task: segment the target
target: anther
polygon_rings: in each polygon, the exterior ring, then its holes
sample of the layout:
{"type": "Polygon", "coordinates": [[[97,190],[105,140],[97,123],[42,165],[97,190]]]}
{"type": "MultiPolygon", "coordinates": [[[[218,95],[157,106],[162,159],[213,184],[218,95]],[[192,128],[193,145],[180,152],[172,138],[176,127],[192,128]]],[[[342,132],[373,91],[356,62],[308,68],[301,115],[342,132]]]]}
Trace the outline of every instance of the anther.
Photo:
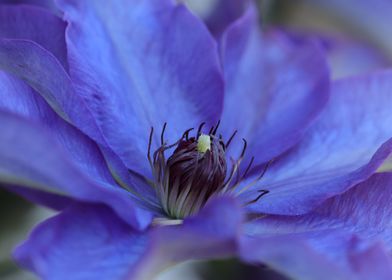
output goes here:
{"type": "Polygon", "coordinates": [[[200,135],[197,141],[197,149],[200,153],[204,153],[209,150],[211,150],[211,139],[209,135],[201,134],[203,135],[200,135]]]}

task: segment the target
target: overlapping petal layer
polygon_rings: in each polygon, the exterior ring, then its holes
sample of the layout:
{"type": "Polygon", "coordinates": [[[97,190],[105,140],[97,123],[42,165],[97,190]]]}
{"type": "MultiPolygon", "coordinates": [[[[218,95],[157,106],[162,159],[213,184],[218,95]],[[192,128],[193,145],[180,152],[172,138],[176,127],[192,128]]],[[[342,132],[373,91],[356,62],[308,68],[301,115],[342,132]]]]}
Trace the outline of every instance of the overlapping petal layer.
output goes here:
{"type": "Polygon", "coordinates": [[[150,127],[155,126],[157,138],[164,123],[168,123],[166,138],[170,141],[177,141],[186,129],[197,126],[204,121],[211,125],[217,121],[222,109],[223,85],[215,42],[203,24],[183,6],[174,4],[169,0],[128,1],[116,0],[104,5],[95,1],[58,1],[65,15],[65,19],[70,23],[67,29],[67,45],[71,76],[79,96],[83,97],[112,149],[128,167],[144,175],[150,175],[148,163],[146,157],[150,127]]]}
{"type": "MultiPolygon", "coordinates": [[[[5,73],[0,73],[0,109],[22,116],[29,120],[39,124],[46,128],[51,138],[58,141],[67,153],[68,158],[89,176],[96,181],[114,185],[115,183],[109,172],[105,162],[96,144],[82,133],[74,127],[67,123],[56,114],[49,106],[41,96],[19,79],[5,73]]],[[[33,165],[35,159],[30,159],[33,165]]],[[[19,153],[16,149],[14,152],[19,153]]],[[[15,130],[19,129],[16,126],[15,130]]]]}
{"type": "Polygon", "coordinates": [[[209,13],[205,17],[205,21],[210,31],[215,37],[219,38],[229,25],[243,15],[244,12],[252,1],[244,0],[218,0],[211,5],[209,13]]]}
{"type": "Polygon", "coordinates": [[[49,132],[40,125],[19,116],[8,112],[0,111],[0,122],[2,125],[2,132],[0,135],[0,179],[2,183],[27,187],[35,188],[39,190],[73,197],[80,200],[107,204],[115,210],[117,214],[130,224],[137,228],[145,228],[150,222],[151,214],[136,207],[131,195],[127,192],[120,188],[101,181],[96,181],[82,172],[74,162],[70,160],[65,150],[58,142],[54,140],[50,132],[49,132]]]}
{"type": "Polygon", "coordinates": [[[326,280],[330,279],[343,280],[371,280],[375,279],[388,280],[392,272],[392,262],[390,257],[384,247],[378,243],[370,244],[358,244],[357,240],[354,236],[344,232],[332,231],[322,231],[311,234],[289,234],[258,236],[254,236],[250,238],[243,238],[241,246],[241,256],[243,260],[254,263],[264,263],[282,274],[287,276],[291,279],[311,280],[315,279],[326,280]],[[335,252],[335,256],[330,256],[331,252],[335,252]]]}
{"type": "Polygon", "coordinates": [[[102,279],[150,279],[158,272],[170,265],[186,260],[225,257],[233,255],[236,248],[236,240],[242,218],[241,211],[236,203],[230,198],[219,198],[209,205],[195,217],[187,219],[182,225],[150,228],[147,232],[136,232],[122,221],[107,207],[96,205],[79,204],[72,207],[53,218],[43,223],[30,235],[29,239],[18,248],[14,255],[23,266],[34,271],[44,279],[102,279]]]}
{"type": "Polygon", "coordinates": [[[67,59],[65,39],[65,32],[66,24],[60,18],[41,9],[36,7],[24,5],[20,6],[6,5],[0,5],[0,38],[32,40],[43,47],[54,55],[66,69],[68,64],[67,59]]]}
{"type": "MultiPolygon", "coordinates": [[[[29,112],[36,110],[44,112],[45,117],[38,121],[49,122],[55,134],[62,130],[61,137],[68,137],[68,141],[62,141],[66,144],[73,142],[72,138],[83,138],[89,141],[86,137],[63,124],[55,114],[50,113],[51,109],[42,102],[36,108],[36,100],[40,100],[39,93],[50,106],[66,121],[73,124],[100,144],[100,148],[105,152],[105,156],[111,160],[111,171],[118,181],[128,188],[133,189],[149,199],[153,199],[151,188],[138,178],[129,174],[128,170],[108,146],[100,131],[93,116],[81,97],[76,94],[74,87],[67,72],[68,66],[66,55],[65,34],[65,22],[44,10],[28,6],[17,6],[7,5],[0,7],[0,35],[3,39],[0,45],[0,67],[5,71],[25,80],[37,92],[33,93],[27,86],[16,86],[23,83],[13,78],[12,83],[7,77],[2,86],[3,90],[2,94],[8,96],[1,102],[15,108],[7,108],[12,111],[18,108],[23,111],[23,107],[30,106],[29,112]],[[22,96],[27,91],[30,98],[23,100],[22,96]],[[59,129],[55,123],[55,122],[61,124],[59,129]],[[46,32],[41,31],[46,28],[46,32]],[[13,91],[18,91],[15,95],[13,91]],[[32,102],[31,107],[28,102],[32,102]]],[[[71,154],[81,157],[78,145],[73,145],[70,149],[71,154]]],[[[96,168],[91,161],[82,163],[88,168],[96,168]]],[[[101,173],[107,177],[106,171],[101,173]]],[[[96,151],[90,153],[95,156],[96,151]]]]}
{"type": "Polygon", "coordinates": [[[324,273],[320,270],[313,272],[305,267],[307,262],[312,261],[309,254],[302,255],[303,250],[293,255],[294,259],[289,261],[289,265],[283,266],[283,260],[276,256],[290,256],[291,244],[302,243],[313,254],[317,255],[326,261],[333,263],[352,275],[350,279],[389,279],[392,272],[392,261],[386,250],[392,249],[392,243],[390,235],[391,225],[390,217],[391,213],[390,205],[392,197],[392,173],[377,174],[343,194],[327,200],[313,211],[305,215],[295,217],[285,216],[267,216],[247,225],[247,233],[258,241],[245,240],[244,246],[255,245],[254,256],[244,249],[243,257],[266,262],[283,272],[301,279],[321,279],[330,275],[324,273]],[[269,239],[276,240],[276,244],[272,246],[269,239]],[[298,271],[298,263],[300,265],[302,272],[298,271]],[[276,255],[272,252],[279,251],[276,255]]]}
{"type": "Polygon", "coordinates": [[[343,229],[348,232],[355,233],[364,238],[370,239],[377,239],[381,238],[389,248],[392,248],[392,240],[390,234],[392,224],[390,217],[392,214],[392,210],[389,206],[392,199],[392,173],[382,173],[373,175],[370,179],[358,185],[341,195],[330,198],[311,212],[305,215],[294,217],[285,216],[279,217],[272,216],[259,221],[263,224],[266,224],[271,230],[266,231],[263,228],[264,233],[275,233],[277,234],[290,232],[325,231],[329,229],[343,229]]]}
{"type": "Polygon", "coordinates": [[[46,221],[33,231],[28,240],[15,250],[14,256],[23,266],[37,273],[43,279],[125,279],[128,270],[140,257],[143,253],[148,239],[145,233],[135,231],[116,216],[111,210],[104,206],[76,204],[76,205],[62,212],[57,216],[46,221]]]}
{"type": "Polygon", "coordinates": [[[25,81],[44,98],[56,113],[68,122],[72,123],[82,131],[102,145],[106,144],[101,132],[97,127],[96,121],[84,102],[81,97],[75,94],[74,87],[66,71],[56,57],[48,51],[33,41],[24,39],[0,39],[0,69],[12,74],[25,81]]]}
{"type": "MultiPolygon", "coordinates": [[[[256,204],[251,205],[251,210],[274,214],[283,214],[294,215],[307,212],[329,197],[343,192],[358,183],[365,180],[372,175],[392,151],[392,132],[390,106],[392,99],[392,72],[387,71],[368,76],[344,79],[333,83],[331,100],[320,118],[306,134],[300,144],[278,160],[268,171],[265,177],[260,183],[258,188],[271,190],[269,194],[256,204]]],[[[247,194],[248,198],[256,196],[258,190],[254,189],[247,194]]]]}
{"type": "MultiPolygon", "coordinates": [[[[238,130],[238,135],[248,140],[249,146],[246,156],[250,157],[255,155],[256,165],[268,161],[284,152],[298,142],[305,131],[323,109],[329,97],[329,76],[324,55],[319,47],[314,43],[297,44],[279,33],[272,33],[266,36],[262,36],[254,6],[250,6],[246,13],[239,19],[229,26],[223,36],[221,46],[221,55],[223,63],[226,85],[226,91],[224,107],[222,118],[222,128],[227,138],[234,130],[238,130]]],[[[238,155],[239,146],[235,151],[238,155]]]]}

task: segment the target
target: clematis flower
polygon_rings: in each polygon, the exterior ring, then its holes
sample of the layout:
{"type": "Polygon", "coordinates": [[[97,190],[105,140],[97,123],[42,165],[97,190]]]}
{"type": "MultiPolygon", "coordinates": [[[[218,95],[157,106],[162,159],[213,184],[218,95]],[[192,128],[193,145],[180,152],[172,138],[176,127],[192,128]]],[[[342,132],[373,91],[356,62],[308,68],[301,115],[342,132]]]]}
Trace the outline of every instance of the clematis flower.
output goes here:
{"type": "Polygon", "coordinates": [[[251,4],[244,14],[226,24],[221,36],[214,37],[204,23],[183,5],[166,0],[117,0],[109,2],[62,0],[57,2],[57,8],[64,17],[59,18],[46,10],[29,6],[1,6],[0,11],[0,86],[0,181],[2,186],[35,202],[58,210],[59,214],[37,226],[26,241],[17,248],[14,255],[19,264],[45,279],[149,279],[167,267],[182,261],[232,257],[236,256],[245,261],[264,263],[291,277],[301,279],[389,279],[392,274],[391,261],[387,253],[390,174],[377,174],[371,177],[392,151],[391,128],[392,73],[387,71],[369,76],[344,79],[330,85],[328,70],[323,53],[316,42],[293,42],[282,33],[260,34],[255,8],[251,4]]]}

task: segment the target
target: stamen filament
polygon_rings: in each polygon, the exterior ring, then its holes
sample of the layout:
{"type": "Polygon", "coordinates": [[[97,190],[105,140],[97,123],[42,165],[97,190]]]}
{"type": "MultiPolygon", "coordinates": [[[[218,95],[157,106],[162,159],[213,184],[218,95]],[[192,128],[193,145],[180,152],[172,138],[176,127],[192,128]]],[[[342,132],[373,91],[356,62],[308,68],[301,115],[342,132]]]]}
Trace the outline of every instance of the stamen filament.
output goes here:
{"type": "MultiPolygon", "coordinates": [[[[162,209],[169,217],[178,218],[184,218],[193,214],[200,210],[212,197],[228,193],[238,196],[256,184],[264,175],[271,161],[266,164],[261,174],[254,180],[245,186],[240,185],[247,178],[248,174],[252,168],[255,158],[251,158],[243,173],[241,171],[240,166],[245,157],[248,145],[247,139],[242,139],[243,145],[240,155],[236,160],[230,157],[231,165],[231,171],[227,173],[226,157],[225,152],[237,133],[236,129],[225,144],[222,135],[217,136],[220,120],[216,125],[211,127],[208,134],[203,134],[202,131],[205,124],[204,122],[199,125],[195,136],[190,137],[189,135],[193,128],[186,130],[181,137],[175,143],[167,144],[164,138],[168,123],[164,123],[160,136],[160,146],[152,153],[152,141],[154,130],[151,126],[148,144],[147,157],[152,170],[153,179],[150,183],[154,189],[160,201],[162,209]],[[176,147],[172,155],[166,159],[165,152],[174,147],[176,147]]],[[[259,190],[260,194],[254,199],[244,204],[247,205],[257,202],[260,198],[269,193],[269,190],[259,190]]]]}

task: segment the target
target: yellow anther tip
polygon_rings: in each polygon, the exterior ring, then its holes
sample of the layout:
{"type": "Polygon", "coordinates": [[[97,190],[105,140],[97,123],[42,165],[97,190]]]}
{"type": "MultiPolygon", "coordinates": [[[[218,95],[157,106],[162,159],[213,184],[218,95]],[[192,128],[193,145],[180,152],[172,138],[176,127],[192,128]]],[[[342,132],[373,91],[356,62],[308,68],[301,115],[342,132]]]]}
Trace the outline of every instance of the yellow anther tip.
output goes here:
{"type": "Polygon", "coordinates": [[[201,134],[198,139],[197,148],[198,152],[203,153],[207,152],[206,151],[211,149],[211,140],[210,136],[205,134],[201,134]]]}

